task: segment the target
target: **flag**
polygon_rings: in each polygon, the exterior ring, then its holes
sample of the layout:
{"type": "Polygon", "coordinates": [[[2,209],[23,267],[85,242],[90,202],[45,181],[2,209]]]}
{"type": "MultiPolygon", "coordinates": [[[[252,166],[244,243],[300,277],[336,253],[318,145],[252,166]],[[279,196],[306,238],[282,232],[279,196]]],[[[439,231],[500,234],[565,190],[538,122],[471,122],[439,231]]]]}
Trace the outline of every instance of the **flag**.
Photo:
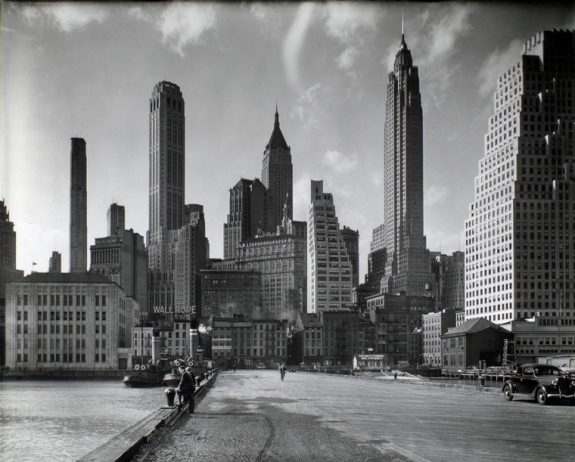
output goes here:
{"type": "Polygon", "coordinates": [[[32,263],[33,267],[34,266],[38,264],[35,262],[32,263]]]}

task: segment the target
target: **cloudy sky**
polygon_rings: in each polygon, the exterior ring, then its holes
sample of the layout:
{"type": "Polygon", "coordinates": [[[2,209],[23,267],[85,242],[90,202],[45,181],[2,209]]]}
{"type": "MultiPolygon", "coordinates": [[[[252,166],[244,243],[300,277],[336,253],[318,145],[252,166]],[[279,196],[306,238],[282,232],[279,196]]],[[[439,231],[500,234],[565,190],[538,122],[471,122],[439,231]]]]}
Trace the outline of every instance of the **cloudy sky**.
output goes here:
{"type": "Polygon", "coordinates": [[[463,231],[482,148],[497,75],[519,59],[523,43],[540,29],[575,28],[575,8],[568,3],[421,3],[417,2],[259,3],[14,3],[3,1],[1,20],[0,196],[5,200],[17,233],[17,267],[25,271],[46,271],[51,252],[61,251],[64,271],[69,269],[69,207],[70,137],[83,137],[87,143],[88,171],[88,246],[106,234],[106,211],[114,201],[126,207],[126,226],[145,236],[148,225],[148,104],[154,84],[164,79],[180,85],[186,104],[186,202],[204,205],[212,258],[223,257],[223,226],[228,210],[229,189],[241,178],[260,178],[263,152],[271,134],[277,100],[282,131],[291,149],[294,168],[294,219],[306,221],[311,179],[324,181],[324,191],[333,193],[340,224],[360,231],[361,281],[365,272],[372,230],[383,222],[383,133],[387,79],[401,38],[402,7],[406,41],[419,68],[424,117],[425,232],[429,249],[450,253],[464,247],[463,231]]]}

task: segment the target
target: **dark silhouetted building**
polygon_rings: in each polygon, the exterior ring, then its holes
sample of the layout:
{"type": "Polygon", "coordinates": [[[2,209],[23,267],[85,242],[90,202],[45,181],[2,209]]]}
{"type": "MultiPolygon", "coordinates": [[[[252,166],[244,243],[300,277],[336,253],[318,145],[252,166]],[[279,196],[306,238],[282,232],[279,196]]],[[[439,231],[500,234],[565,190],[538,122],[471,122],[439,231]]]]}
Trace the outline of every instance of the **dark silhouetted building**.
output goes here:
{"type": "Polygon", "coordinates": [[[71,161],[70,204],[70,273],[82,273],[87,271],[87,253],[88,249],[87,238],[87,170],[86,143],[84,139],[80,138],[71,138],[71,161]]]}

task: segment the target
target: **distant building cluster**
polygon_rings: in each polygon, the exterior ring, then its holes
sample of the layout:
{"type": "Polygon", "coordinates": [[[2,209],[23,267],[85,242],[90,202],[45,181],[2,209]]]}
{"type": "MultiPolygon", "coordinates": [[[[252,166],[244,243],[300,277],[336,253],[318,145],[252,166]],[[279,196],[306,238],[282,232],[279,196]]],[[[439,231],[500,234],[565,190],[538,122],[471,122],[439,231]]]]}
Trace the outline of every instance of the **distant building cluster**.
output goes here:
{"type": "Polygon", "coordinates": [[[403,35],[388,79],[385,124],[383,136],[384,222],[374,228],[363,283],[359,278],[359,232],[340,223],[336,209],[336,197],[322,179],[311,180],[307,222],[293,220],[293,154],[280,128],[277,104],[271,136],[263,151],[260,178],[240,178],[229,190],[229,212],[223,224],[223,259],[211,258],[203,205],[185,202],[185,100],[178,85],[163,80],[154,86],[149,103],[149,227],[144,236],[127,227],[125,206],[111,203],[106,216],[106,233],[87,249],[87,142],[81,138],[71,138],[69,272],[62,272],[61,252],[52,251],[48,272],[26,274],[16,269],[16,233],[5,203],[0,200],[0,363],[14,370],[126,370],[160,358],[193,356],[198,350],[219,367],[273,367],[284,363],[306,367],[372,368],[423,367],[463,370],[471,366],[532,362],[556,355],[575,355],[575,95],[574,31],[541,31],[526,42],[522,55],[499,76],[475,186],[475,195],[465,225],[465,250],[448,254],[428,249],[424,229],[423,158],[423,117],[418,70],[403,35]]]}

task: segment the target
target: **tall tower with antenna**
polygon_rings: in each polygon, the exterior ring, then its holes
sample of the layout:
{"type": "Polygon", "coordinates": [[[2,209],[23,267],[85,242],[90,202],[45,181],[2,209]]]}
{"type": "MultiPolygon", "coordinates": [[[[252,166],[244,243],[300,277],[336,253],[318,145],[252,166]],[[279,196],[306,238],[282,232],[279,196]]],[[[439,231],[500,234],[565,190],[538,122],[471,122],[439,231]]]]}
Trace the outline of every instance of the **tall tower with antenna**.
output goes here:
{"type": "Polygon", "coordinates": [[[418,69],[413,63],[412,55],[405,41],[403,14],[401,46],[396,54],[393,71],[388,75],[384,151],[384,238],[387,255],[385,275],[382,281],[382,292],[394,294],[405,292],[407,296],[428,294],[432,278],[429,269],[429,253],[426,247],[426,239],[423,233],[424,214],[423,209],[423,120],[418,69]]]}

